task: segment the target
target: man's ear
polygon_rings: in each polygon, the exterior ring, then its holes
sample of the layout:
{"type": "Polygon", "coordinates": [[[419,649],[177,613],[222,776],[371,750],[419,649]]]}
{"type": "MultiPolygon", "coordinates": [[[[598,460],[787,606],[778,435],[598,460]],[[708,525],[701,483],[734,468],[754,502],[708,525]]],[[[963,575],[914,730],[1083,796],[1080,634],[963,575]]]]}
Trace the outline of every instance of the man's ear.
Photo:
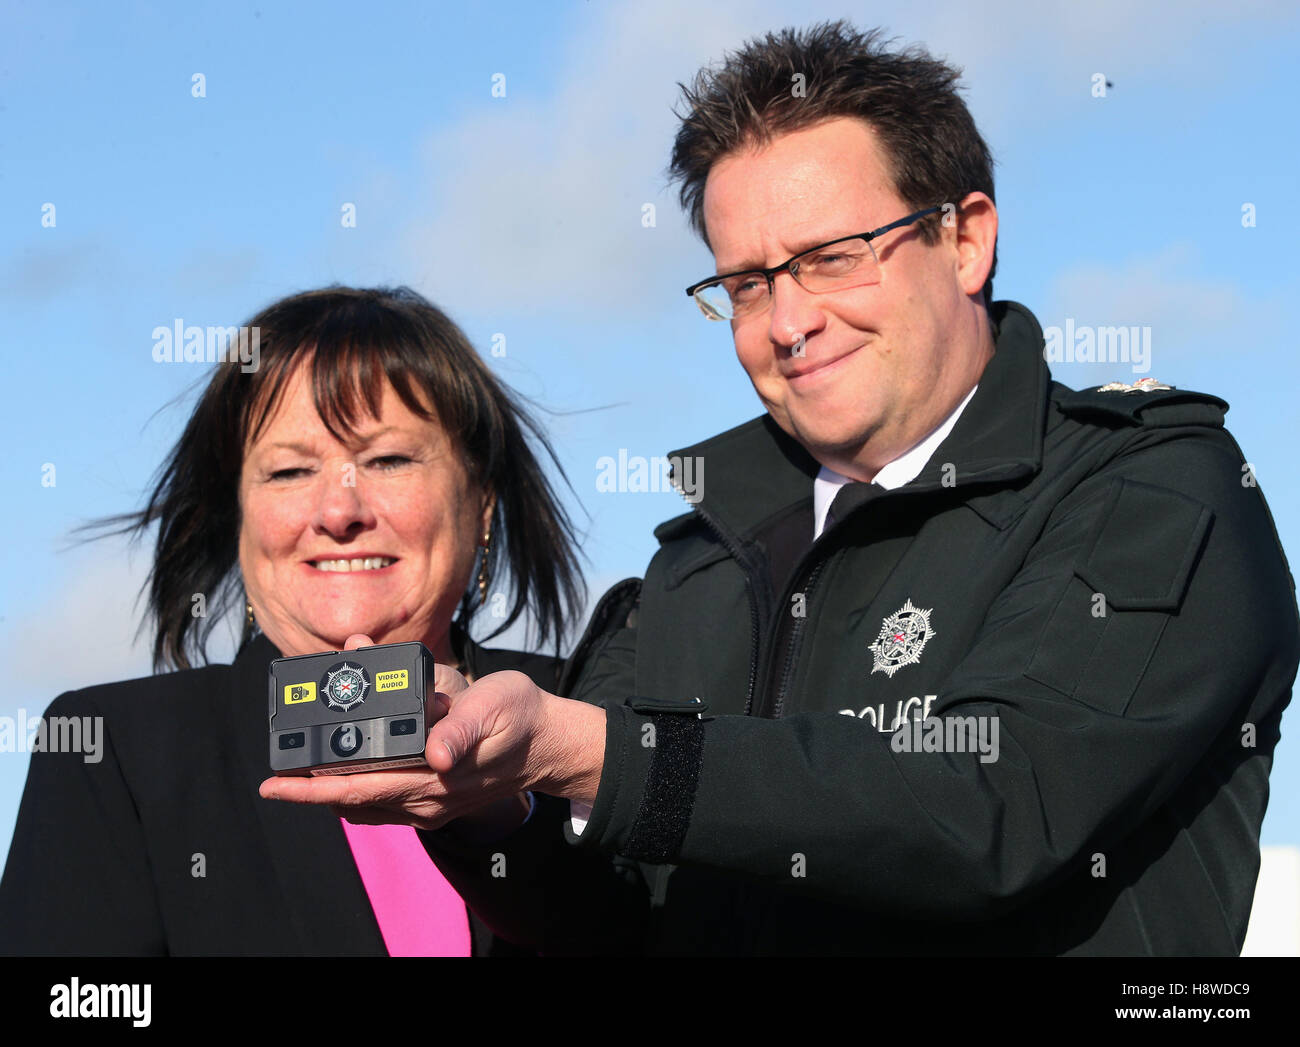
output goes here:
{"type": "Polygon", "coordinates": [[[993,264],[998,225],[998,216],[994,202],[984,192],[974,192],[962,199],[960,213],[955,216],[958,282],[964,294],[972,296],[981,294],[993,264]]]}

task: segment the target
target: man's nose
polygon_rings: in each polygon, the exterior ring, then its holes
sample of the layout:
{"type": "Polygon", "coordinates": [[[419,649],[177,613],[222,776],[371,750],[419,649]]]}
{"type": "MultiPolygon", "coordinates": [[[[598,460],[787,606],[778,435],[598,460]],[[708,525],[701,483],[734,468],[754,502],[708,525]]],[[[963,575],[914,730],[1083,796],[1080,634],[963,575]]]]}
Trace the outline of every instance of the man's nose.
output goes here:
{"type": "Polygon", "coordinates": [[[318,480],[317,501],[312,525],[316,530],[337,537],[343,537],[354,531],[364,529],[374,524],[374,516],[360,486],[355,463],[345,462],[323,470],[318,480]]]}
{"type": "Polygon", "coordinates": [[[789,350],[793,354],[799,354],[806,339],[825,325],[825,317],[816,296],[801,286],[789,272],[777,273],[773,280],[771,299],[769,310],[769,337],[773,344],[789,350]]]}

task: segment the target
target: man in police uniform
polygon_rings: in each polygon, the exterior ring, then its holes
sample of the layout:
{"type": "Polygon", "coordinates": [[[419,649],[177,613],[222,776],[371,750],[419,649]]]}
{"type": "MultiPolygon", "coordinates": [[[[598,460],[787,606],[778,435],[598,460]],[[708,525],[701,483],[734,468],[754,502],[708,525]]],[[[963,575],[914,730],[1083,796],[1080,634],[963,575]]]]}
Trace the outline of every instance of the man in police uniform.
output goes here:
{"type": "Polygon", "coordinates": [[[767,414],[677,454],[708,463],[702,500],[655,531],[661,545],[642,582],[623,583],[602,602],[571,666],[574,701],[543,693],[519,674],[495,674],[464,690],[448,676],[452,711],[432,730],[427,755],[436,775],[266,786],[282,798],[371,806],[354,816],[416,824],[429,852],[497,933],[557,951],[627,948],[672,953],[820,953],[1237,954],[1251,909],[1269,768],[1300,655],[1294,585],[1263,498],[1223,422],[1224,401],[1151,380],[1074,392],[1050,380],[1038,321],[1020,304],[991,301],[997,225],[989,154],[955,88],[954,72],[920,52],[892,53],[840,23],[754,42],[693,85],[672,161],[688,211],[714,254],[717,272],[689,289],[707,317],[730,321],[738,355],[767,414]],[[519,824],[524,789],[541,794],[522,828],[519,824]],[[806,92],[791,94],[791,74],[804,73],[806,92]]]}

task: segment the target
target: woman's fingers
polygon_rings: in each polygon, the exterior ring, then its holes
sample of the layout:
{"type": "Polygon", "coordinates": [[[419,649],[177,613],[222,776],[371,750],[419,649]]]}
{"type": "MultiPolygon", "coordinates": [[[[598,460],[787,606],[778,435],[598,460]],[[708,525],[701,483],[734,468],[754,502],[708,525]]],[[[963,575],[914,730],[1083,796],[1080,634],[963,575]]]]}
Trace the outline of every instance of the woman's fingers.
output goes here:
{"type": "Polygon", "coordinates": [[[465,678],[458,670],[453,667],[437,663],[434,674],[434,689],[448,695],[455,695],[466,689],[469,685],[465,678]]]}

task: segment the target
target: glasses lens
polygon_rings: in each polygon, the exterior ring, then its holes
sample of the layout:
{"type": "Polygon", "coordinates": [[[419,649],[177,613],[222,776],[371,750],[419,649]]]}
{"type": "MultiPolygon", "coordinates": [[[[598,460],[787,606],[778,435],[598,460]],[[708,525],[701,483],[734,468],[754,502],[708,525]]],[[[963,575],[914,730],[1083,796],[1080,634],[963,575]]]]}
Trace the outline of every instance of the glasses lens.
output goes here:
{"type": "Polygon", "coordinates": [[[718,284],[713,284],[702,287],[695,291],[694,298],[702,313],[710,320],[726,320],[732,318],[733,314],[730,299],[725,288],[718,284]]]}
{"type": "Polygon", "coordinates": [[[799,257],[790,266],[799,284],[812,293],[879,283],[881,276],[880,266],[871,244],[867,240],[853,239],[819,248],[799,257]]]}
{"type": "Polygon", "coordinates": [[[765,306],[769,295],[769,285],[763,272],[737,274],[715,284],[706,285],[695,292],[695,296],[706,316],[715,319],[732,319],[745,316],[765,306]]]}

